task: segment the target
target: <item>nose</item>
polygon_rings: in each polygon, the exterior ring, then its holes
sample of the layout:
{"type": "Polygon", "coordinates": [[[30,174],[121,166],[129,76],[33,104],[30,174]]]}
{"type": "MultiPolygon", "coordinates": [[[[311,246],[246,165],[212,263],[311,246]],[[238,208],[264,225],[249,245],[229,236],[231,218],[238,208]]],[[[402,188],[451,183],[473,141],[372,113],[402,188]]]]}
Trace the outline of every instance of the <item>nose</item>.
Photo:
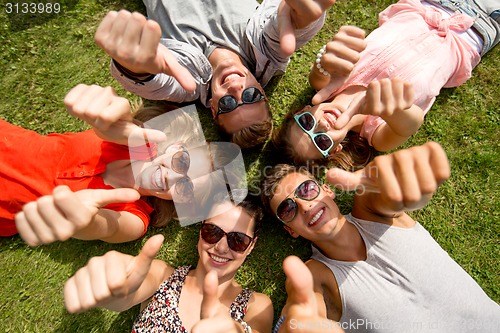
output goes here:
{"type": "Polygon", "coordinates": [[[327,132],[330,128],[330,126],[328,122],[323,118],[320,119],[316,121],[318,122],[316,129],[316,132],[327,132]]]}
{"type": "Polygon", "coordinates": [[[297,204],[298,211],[298,215],[301,214],[305,215],[313,206],[313,201],[309,201],[300,199],[301,198],[296,198],[295,200],[297,204]]]}
{"type": "Polygon", "coordinates": [[[224,254],[228,252],[229,251],[229,247],[227,241],[227,236],[223,236],[215,245],[215,247],[214,247],[218,253],[224,254]]]}
{"type": "Polygon", "coordinates": [[[236,79],[233,83],[232,81],[231,83],[227,88],[227,92],[232,95],[235,96],[239,103],[240,101],[241,103],[241,94],[244,89],[244,86],[242,82],[238,82],[236,79]]]}

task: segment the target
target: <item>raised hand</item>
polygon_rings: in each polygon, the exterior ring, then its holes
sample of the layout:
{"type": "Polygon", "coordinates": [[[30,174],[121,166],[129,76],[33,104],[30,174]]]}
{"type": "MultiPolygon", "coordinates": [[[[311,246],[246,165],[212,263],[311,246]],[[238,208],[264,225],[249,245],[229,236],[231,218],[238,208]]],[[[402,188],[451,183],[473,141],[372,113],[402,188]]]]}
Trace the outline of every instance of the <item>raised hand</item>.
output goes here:
{"type": "Polygon", "coordinates": [[[96,307],[106,307],[113,308],[110,303],[117,302],[133,294],[143,283],[150,269],[153,260],[157,254],[162,244],[164,239],[162,235],[155,235],[146,242],[139,254],[135,257],[114,251],[107,252],[104,256],[94,257],[89,261],[87,265],[81,268],[65,283],[64,290],[64,297],[66,309],[72,313],[81,312],[96,307]]]}
{"type": "Polygon", "coordinates": [[[342,190],[350,191],[356,189],[360,195],[369,192],[378,193],[375,204],[380,212],[388,214],[418,209],[426,205],[440,184],[450,177],[449,163],[445,152],[441,146],[434,142],[429,142],[423,145],[412,147],[408,149],[400,150],[390,154],[378,156],[363,169],[352,173],[339,169],[331,169],[327,172],[326,179],[329,183],[342,190]]]}
{"type": "Polygon", "coordinates": [[[157,130],[141,128],[134,123],[128,100],[117,95],[114,90],[110,87],[103,88],[96,85],[89,85],[79,84],[71,90],[65,97],[64,102],[67,109],[68,113],[83,120],[93,127],[97,135],[104,140],[125,145],[143,145],[146,137],[148,142],[160,142],[166,140],[166,135],[162,132],[157,130]]]}
{"type": "Polygon", "coordinates": [[[286,288],[288,296],[286,306],[282,314],[286,317],[278,332],[281,333],[290,333],[298,331],[306,333],[314,333],[318,332],[327,333],[339,333],[344,332],[342,328],[336,322],[329,320],[319,313],[318,300],[313,289],[313,279],[311,273],[305,264],[298,257],[290,256],[285,259],[283,266],[284,271],[287,277],[286,284],[286,288]]]}
{"type": "Polygon", "coordinates": [[[218,279],[216,271],[211,271],[206,275],[203,286],[203,300],[201,306],[200,321],[193,326],[191,332],[196,333],[221,333],[232,332],[237,333],[242,332],[241,324],[234,321],[229,314],[229,311],[223,307],[218,298],[217,292],[218,290],[218,279]]]}
{"type": "Polygon", "coordinates": [[[325,52],[322,56],[320,62],[321,65],[331,76],[326,76],[319,72],[315,66],[311,69],[310,82],[313,87],[318,90],[312,100],[312,104],[318,104],[328,99],[332,93],[342,86],[348,79],[355,65],[360,60],[360,53],[366,48],[365,33],[363,29],[353,26],[342,26],[332,40],[325,45],[325,52]],[[325,87],[325,82],[328,82],[325,87]]]}
{"type": "Polygon", "coordinates": [[[325,11],[326,11],[334,4],[336,0],[282,0],[278,10],[278,24],[280,32],[280,42],[282,52],[286,55],[292,55],[296,48],[295,30],[304,28],[321,17],[325,11]]]}
{"type": "Polygon", "coordinates": [[[95,35],[95,42],[100,47],[117,62],[129,71],[138,75],[146,76],[152,74],[164,73],[173,76],[187,92],[193,92],[196,88],[196,83],[188,70],[179,64],[176,59],[167,48],[160,44],[161,30],[160,26],[154,21],[148,20],[141,14],[136,12],[132,13],[125,10],[120,10],[119,12],[111,11],[107,14],[99,26],[95,35]]]}
{"type": "Polygon", "coordinates": [[[367,88],[365,96],[359,95],[349,106],[347,111],[342,114],[337,120],[335,127],[337,130],[343,128],[355,114],[361,114],[379,116],[388,123],[392,120],[397,123],[404,122],[408,115],[402,113],[413,106],[414,100],[414,94],[413,85],[408,82],[404,82],[398,78],[392,79],[383,79],[370,82],[367,88]]]}
{"type": "Polygon", "coordinates": [[[110,203],[130,202],[138,200],[140,196],[138,192],[132,189],[120,189],[104,190],[90,189],[72,192],[66,185],[55,187],[52,195],[47,195],[25,205],[22,211],[17,214],[15,218],[16,226],[20,235],[25,242],[31,246],[51,243],[55,241],[64,241],[75,235],[79,231],[89,226],[98,212],[100,208],[110,203]]]}

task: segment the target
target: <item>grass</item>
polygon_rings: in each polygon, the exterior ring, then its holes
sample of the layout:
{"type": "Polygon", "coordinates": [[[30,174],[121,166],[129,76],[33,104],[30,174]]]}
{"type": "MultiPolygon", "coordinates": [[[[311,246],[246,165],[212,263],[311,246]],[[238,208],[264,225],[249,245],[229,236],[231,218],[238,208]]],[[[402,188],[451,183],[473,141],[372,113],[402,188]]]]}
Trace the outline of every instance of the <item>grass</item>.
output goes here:
{"type": "MultiPolygon", "coordinates": [[[[429,114],[423,127],[405,146],[410,146],[433,140],[442,144],[449,155],[453,176],[442,186],[428,206],[412,215],[426,227],[442,246],[481,286],[492,299],[500,303],[500,283],[498,255],[500,251],[499,122],[500,97],[499,78],[500,51],[498,48],[485,56],[469,81],[459,88],[443,90],[429,114]]],[[[1,0],[2,10],[0,14],[0,117],[18,125],[46,134],[52,132],[78,131],[86,128],[82,122],[69,116],[64,110],[63,97],[77,83],[111,85],[121,95],[135,102],[138,98],[124,91],[109,75],[109,59],[92,41],[98,24],[107,11],[124,9],[144,11],[142,2],[129,0],[60,0],[62,10],[59,14],[41,15],[6,14],[6,0],[1,0]]],[[[121,314],[99,309],[76,315],[67,314],[63,305],[62,288],[65,281],[92,256],[101,255],[112,249],[135,255],[149,236],[160,232],[167,236],[159,257],[174,265],[196,263],[197,226],[182,228],[174,223],[164,229],[151,229],[143,239],[125,244],[113,245],[100,242],[86,242],[75,240],[33,248],[27,247],[19,237],[0,238],[0,332],[128,332],[138,311],[136,307],[121,314]]],[[[377,25],[377,13],[393,1],[339,1],[330,11],[324,29],[307,45],[294,55],[286,74],[267,88],[276,125],[288,109],[307,103],[313,93],[307,82],[308,69],[317,51],[342,24],[355,24],[369,31],[377,25]]],[[[305,259],[310,255],[308,242],[289,238],[271,218],[266,218],[266,228],[254,251],[237,276],[239,282],[271,296],[277,315],[285,301],[284,282],[281,264],[286,255],[296,254],[305,259]]],[[[249,176],[249,187],[255,187],[262,169],[272,161],[271,154],[265,149],[253,149],[244,153],[249,176]]],[[[200,110],[200,117],[210,139],[218,139],[207,111],[200,110]]],[[[338,198],[342,211],[348,213],[352,197],[349,193],[338,198]]]]}

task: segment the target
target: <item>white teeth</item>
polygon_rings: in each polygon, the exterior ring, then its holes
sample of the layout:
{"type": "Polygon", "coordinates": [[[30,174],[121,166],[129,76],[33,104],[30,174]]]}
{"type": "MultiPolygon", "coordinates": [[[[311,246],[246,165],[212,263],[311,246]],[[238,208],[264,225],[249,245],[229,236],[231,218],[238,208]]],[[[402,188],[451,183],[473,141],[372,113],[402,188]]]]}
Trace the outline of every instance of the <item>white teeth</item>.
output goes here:
{"type": "Polygon", "coordinates": [[[231,74],[227,76],[226,76],[223,82],[224,83],[225,83],[232,80],[233,79],[241,77],[237,74],[231,74]]]}
{"type": "Polygon", "coordinates": [[[225,258],[223,258],[216,256],[212,254],[209,254],[211,258],[215,261],[220,263],[224,263],[229,261],[229,259],[225,258]]]}
{"type": "Polygon", "coordinates": [[[153,181],[154,179],[154,185],[160,189],[164,190],[164,186],[162,176],[161,168],[159,168],[155,171],[153,181]]]}
{"type": "Polygon", "coordinates": [[[332,125],[334,125],[337,120],[337,118],[334,114],[330,113],[325,113],[324,116],[326,118],[327,122],[328,122],[332,125]]]}
{"type": "Polygon", "coordinates": [[[315,215],[309,224],[310,225],[314,224],[322,215],[324,213],[324,209],[321,210],[316,214],[315,215]]]}

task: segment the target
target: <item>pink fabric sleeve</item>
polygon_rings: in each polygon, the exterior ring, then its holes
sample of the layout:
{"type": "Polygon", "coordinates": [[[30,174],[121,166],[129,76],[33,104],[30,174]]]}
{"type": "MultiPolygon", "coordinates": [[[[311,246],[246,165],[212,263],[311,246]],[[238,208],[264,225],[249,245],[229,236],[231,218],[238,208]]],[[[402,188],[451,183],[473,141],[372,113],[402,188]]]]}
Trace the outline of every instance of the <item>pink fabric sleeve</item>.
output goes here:
{"type": "Polygon", "coordinates": [[[386,122],[380,117],[376,116],[368,115],[365,119],[359,135],[367,140],[370,145],[373,146],[372,142],[372,138],[374,133],[379,126],[386,122]]]}

